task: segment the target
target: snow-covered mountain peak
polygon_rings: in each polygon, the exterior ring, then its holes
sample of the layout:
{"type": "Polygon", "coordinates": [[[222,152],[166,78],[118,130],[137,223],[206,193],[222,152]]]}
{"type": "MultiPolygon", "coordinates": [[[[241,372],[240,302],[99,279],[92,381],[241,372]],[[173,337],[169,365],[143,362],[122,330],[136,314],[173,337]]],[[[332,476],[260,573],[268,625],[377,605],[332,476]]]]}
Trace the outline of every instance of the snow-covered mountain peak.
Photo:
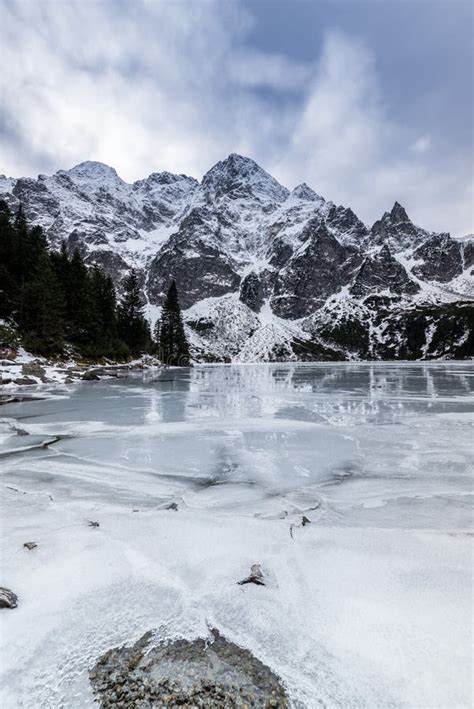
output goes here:
{"type": "Polygon", "coordinates": [[[99,264],[111,274],[120,292],[124,277],[131,267],[138,269],[148,313],[157,313],[172,277],[176,280],[194,355],[202,360],[343,357],[421,357],[471,353],[472,343],[468,329],[474,291],[474,244],[469,238],[454,240],[447,234],[430,233],[412,223],[404,207],[397,202],[369,229],[350,208],[327,201],[303,182],[290,192],[252,159],[233,153],[210,169],[201,182],[185,175],[153,171],[148,177],[129,183],[121,179],[112,167],[90,160],[52,175],[17,179],[0,176],[0,195],[15,212],[21,202],[30,223],[43,225],[51,244],[57,247],[64,240],[71,251],[78,247],[88,262],[99,264]],[[456,312],[442,310],[443,306],[455,307],[456,312]]]}
{"type": "Polygon", "coordinates": [[[284,187],[252,159],[232,153],[224,160],[217,163],[203,176],[202,187],[205,193],[212,199],[226,197],[233,199],[245,198],[252,196],[265,201],[283,202],[289,194],[289,190],[284,187]]]}
{"type": "Polygon", "coordinates": [[[153,172],[145,179],[136,181],[134,184],[141,184],[145,182],[159,184],[173,184],[179,182],[189,182],[190,184],[197,185],[198,183],[196,179],[183,174],[177,174],[171,173],[167,171],[161,172],[153,172]]]}
{"type": "Polygon", "coordinates": [[[324,203],[324,198],[318,194],[304,182],[295,187],[292,191],[291,195],[301,200],[313,202],[324,203]]]}
{"type": "Polygon", "coordinates": [[[84,182],[88,183],[93,182],[101,182],[118,181],[123,182],[114,168],[97,161],[84,161],[68,170],[60,170],[55,174],[60,175],[67,175],[76,182],[84,182]]]}

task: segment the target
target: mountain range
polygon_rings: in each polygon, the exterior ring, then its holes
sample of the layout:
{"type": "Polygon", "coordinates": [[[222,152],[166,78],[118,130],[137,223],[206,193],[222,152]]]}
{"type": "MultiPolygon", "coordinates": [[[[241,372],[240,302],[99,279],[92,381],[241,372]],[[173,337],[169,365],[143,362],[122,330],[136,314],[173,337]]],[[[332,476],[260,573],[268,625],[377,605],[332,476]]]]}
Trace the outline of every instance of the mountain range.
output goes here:
{"type": "Polygon", "coordinates": [[[65,241],[70,249],[79,249],[89,263],[99,264],[112,276],[119,292],[124,275],[133,267],[139,275],[146,312],[152,322],[159,316],[162,302],[171,279],[176,279],[193,358],[197,361],[239,361],[397,359],[463,358],[474,355],[474,240],[472,235],[459,239],[416,226],[398,201],[371,226],[364,224],[350,208],[329,202],[304,183],[290,191],[251,159],[233,154],[211,168],[200,182],[191,177],[162,171],[132,183],[124,182],[113,168],[91,160],[49,176],[11,178],[0,176],[0,196],[15,210],[21,201],[29,223],[42,225],[53,247],[65,241]]]}

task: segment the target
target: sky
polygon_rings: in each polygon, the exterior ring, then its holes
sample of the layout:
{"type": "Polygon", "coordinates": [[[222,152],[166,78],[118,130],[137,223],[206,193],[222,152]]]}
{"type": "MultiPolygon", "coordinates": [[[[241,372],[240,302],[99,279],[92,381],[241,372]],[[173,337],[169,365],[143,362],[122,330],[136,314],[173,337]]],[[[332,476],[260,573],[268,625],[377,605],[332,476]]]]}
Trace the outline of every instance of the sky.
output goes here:
{"type": "Polygon", "coordinates": [[[399,200],[417,225],[458,235],[474,232],[474,88],[474,2],[465,0],[0,0],[0,173],[12,176],[34,176],[69,168],[84,160],[98,160],[114,167],[122,178],[129,182],[163,170],[189,174],[199,179],[210,167],[233,151],[251,157],[290,189],[304,181],[325,198],[350,207],[369,225],[399,200]]]}

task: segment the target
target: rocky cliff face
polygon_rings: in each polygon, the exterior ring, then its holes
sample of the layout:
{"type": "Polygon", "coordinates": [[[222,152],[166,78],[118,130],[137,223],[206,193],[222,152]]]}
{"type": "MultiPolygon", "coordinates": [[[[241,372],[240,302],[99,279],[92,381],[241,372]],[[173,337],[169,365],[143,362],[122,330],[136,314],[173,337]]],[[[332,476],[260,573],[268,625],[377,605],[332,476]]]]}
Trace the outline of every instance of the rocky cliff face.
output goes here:
{"type": "Polygon", "coordinates": [[[43,225],[53,246],[65,240],[70,248],[79,248],[89,262],[100,264],[112,275],[119,289],[124,274],[133,266],[140,272],[144,299],[151,317],[157,316],[170,279],[176,279],[195,358],[210,361],[264,361],[280,359],[416,358],[472,356],[474,241],[470,238],[455,240],[448,234],[433,234],[413,224],[404,208],[398,203],[370,228],[361,222],[351,208],[330,203],[303,182],[291,192],[250,159],[233,154],[210,169],[200,183],[191,177],[162,172],[131,184],[124,182],[111,167],[90,161],[54,175],[15,179],[0,176],[0,195],[15,209],[21,201],[31,222],[43,225]]]}

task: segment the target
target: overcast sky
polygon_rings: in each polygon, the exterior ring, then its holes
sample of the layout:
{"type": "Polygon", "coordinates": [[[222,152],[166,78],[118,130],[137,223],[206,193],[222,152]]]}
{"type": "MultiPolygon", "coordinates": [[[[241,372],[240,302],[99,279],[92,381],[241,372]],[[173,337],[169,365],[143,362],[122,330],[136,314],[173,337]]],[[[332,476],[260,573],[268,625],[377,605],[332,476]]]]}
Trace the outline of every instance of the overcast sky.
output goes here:
{"type": "Polygon", "coordinates": [[[460,234],[473,232],[473,56],[474,4],[467,0],[88,0],[0,0],[0,47],[3,64],[0,73],[0,173],[14,176],[50,173],[90,158],[113,166],[129,182],[164,169],[200,177],[216,162],[234,151],[251,157],[291,189],[303,180],[326,198],[352,207],[363,220],[370,224],[398,199],[416,223],[427,228],[460,234]]]}

